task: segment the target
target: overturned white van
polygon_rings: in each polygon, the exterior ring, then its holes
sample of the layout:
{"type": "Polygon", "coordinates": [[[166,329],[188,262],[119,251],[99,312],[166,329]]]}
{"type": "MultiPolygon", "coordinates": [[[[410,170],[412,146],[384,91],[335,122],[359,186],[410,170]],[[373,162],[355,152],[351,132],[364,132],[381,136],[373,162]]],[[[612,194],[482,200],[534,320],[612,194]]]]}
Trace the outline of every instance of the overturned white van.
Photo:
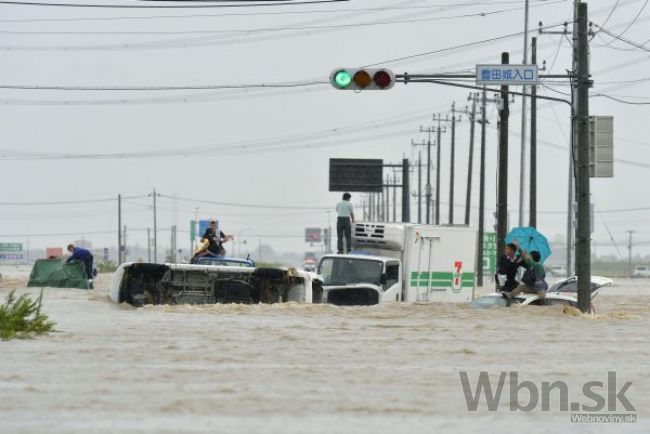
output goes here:
{"type": "Polygon", "coordinates": [[[322,281],[315,274],[290,268],[259,268],[205,265],[179,264],[127,263],[120,265],[113,276],[110,289],[110,299],[118,304],[124,302],[137,306],[148,304],[188,304],[237,303],[248,304],[289,302],[312,303],[313,299],[320,300],[322,296],[322,281]]]}

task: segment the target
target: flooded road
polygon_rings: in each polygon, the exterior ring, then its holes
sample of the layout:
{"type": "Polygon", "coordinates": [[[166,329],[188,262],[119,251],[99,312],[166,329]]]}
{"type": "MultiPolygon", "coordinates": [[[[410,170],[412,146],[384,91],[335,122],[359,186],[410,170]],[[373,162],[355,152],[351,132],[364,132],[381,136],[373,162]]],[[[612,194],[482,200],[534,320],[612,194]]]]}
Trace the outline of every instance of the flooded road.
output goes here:
{"type": "MultiPolygon", "coordinates": [[[[598,314],[591,317],[557,307],[522,307],[481,311],[457,304],[399,304],[370,307],[344,307],[294,304],[272,305],[150,306],[139,309],[110,303],[104,281],[97,290],[46,289],[43,309],[56,323],[57,333],[35,339],[0,342],[0,433],[74,432],[175,433],[209,432],[336,433],[511,432],[650,432],[650,281],[623,281],[603,290],[596,300],[598,314]],[[619,383],[633,382],[626,396],[636,409],[639,421],[629,424],[571,423],[569,411],[558,411],[557,399],[551,400],[551,411],[509,411],[510,396],[505,391],[498,411],[489,411],[483,401],[476,411],[469,412],[458,373],[467,372],[474,389],[480,371],[488,371],[495,385],[501,371],[518,371],[519,381],[564,381],[569,385],[570,399],[586,400],[579,392],[586,381],[607,381],[607,371],[616,371],[619,383]]],[[[0,292],[3,300],[8,290],[6,280],[0,292]]]]}

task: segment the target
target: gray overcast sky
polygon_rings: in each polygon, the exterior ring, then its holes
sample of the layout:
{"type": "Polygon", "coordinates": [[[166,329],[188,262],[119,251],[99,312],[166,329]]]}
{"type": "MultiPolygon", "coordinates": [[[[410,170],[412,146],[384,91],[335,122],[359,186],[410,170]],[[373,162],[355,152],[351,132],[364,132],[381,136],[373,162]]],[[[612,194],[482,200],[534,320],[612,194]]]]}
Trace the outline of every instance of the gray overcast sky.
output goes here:
{"type": "MultiPolygon", "coordinates": [[[[447,114],[453,101],[464,112],[469,90],[431,85],[397,85],[391,91],[361,93],[337,91],[326,84],[294,89],[244,89],[184,91],[112,91],[0,90],[0,137],[2,186],[0,202],[55,201],[147,195],[153,188],[165,195],[235,203],[332,208],[340,193],[328,193],[328,159],[332,157],[382,158],[388,162],[414,156],[410,139],[423,139],[418,127],[429,125],[433,113],[447,114]],[[44,152],[53,154],[159,152],[183,149],[187,156],[151,156],[146,158],[23,160],[5,159],[17,153],[44,152]],[[260,141],[281,136],[280,149],[260,141]],[[257,146],[247,150],[239,142],[252,142],[257,146]],[[196,147],[207,147],[207,153],[195,154],[196,147]]],[[[343,3],[277,7],[212,9],[97,9],[0,5],[0,84],[7,85],[96,86],[172,86],[324,81],[336,66],[365,65],[523,31],[523,1],[353,0],[343,3]]],[[[591,114],[615,115],[615,178],[592,180],[593,202],[602,210],[649,207],[650,144],[647,133],[648,105],[629,105],[602,98],[591,98],[591,114]]],[[[116,202],[47,206],[0,206],[0,241],[25,241],[29,233],[31,246],[62,245],[85,234],[97,246],[115,246],[117,219],[116,202]]],[[[160,199],[159,227],[166,228],[175,223],[185,231],[197,205],[200,218],[220,217],[227,232],[244,236],[263,235],[276,250],[299,252],[309,248],[302,240],[305,226],[325,226],[329,220],[326,211],[265,210],[160,199]]],[[[592,40],[591,65],[596,91],[634,102],[650,102],[649,53],[600,34],[592,40]]],[[[539,102],[539,210],[564,211],[566,207],[569,112],[564,104],[539,102]]],[[[397,72],[470,72],[477,63],[498,63],[501,51],[510,51],[512,64],[522,60],[523,36],[384,64],[397,72]]],[[[589,1],[591,20],[636,42],[645,44],[650,36],[650,7],[645,0],[589,1]]],[[[608,214],[597,217],[594,238],[599,245],[609,243],[608,227],[617,242],[626,239],[626,230],[635,229],[637,239],[650,242],[649,210],[608,214]]],[[[126,200],[123,220],[131,229],[130,240],[146,245],[144,228],[152,226],[150,197],[126,200]]],[[[570,67],[570,42],[557,35],[541,35],[538,56],[557,74],[570,67]]],[[[518,194],[521,100],[511,106],[510,206],[515,223],[518,194]]],[[[572,1],[531,1],[530,26],[557,24],[572,18],[572,1]]],[[[466,179],[469,129],[465,115],[457,130],[456,217],[462,219],[466,179]]],[[[490,106],[487,159],[487,226],[491,228],[495,197],[496,109],[490,106]]],[[[541,213],[538,227],[552,238],[563,236],[566,217],[558,213],[541,213]]],[[[443,135],[442,201],[448,202],[449,139],[443,135]]],[[[187,234],[179,234],[180,247],[188,248],[187,234]]],[[[167,244],[168,232],[160,232],[161,245],[167,244]]],[[[556,83],[554,89],[568,91],[566,83],[556,83]]],[[[615,250],[597,246],[597,253],[615,250]]]]}

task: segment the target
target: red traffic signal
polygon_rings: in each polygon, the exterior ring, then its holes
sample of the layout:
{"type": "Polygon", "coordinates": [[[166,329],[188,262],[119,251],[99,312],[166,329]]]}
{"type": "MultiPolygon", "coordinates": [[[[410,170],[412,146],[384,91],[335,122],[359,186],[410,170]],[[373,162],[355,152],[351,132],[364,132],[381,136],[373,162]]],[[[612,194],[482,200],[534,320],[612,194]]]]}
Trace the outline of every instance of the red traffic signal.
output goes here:
{"type": "Polygon", "coordinates": [[[394,86],[395,81],[395,77],[392,71],[386,69],[366,68],[337,68],[330,74],[330,82],[333,87],[340,90],[384,90],[389,89],[394,86]]]}

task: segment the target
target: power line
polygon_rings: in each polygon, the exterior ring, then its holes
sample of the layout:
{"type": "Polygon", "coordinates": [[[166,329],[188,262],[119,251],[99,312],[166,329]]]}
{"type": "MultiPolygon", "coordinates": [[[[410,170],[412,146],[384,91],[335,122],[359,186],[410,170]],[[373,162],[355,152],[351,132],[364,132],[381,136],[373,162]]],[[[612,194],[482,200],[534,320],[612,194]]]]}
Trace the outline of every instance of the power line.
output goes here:
{"type": "Polygon", "coordinates": [[[198,34],[235,34],[240,33],[247,34],[259,32],[284,31],[291,30],[308,30],[329,29],[401,24],[436,21],[462,18],[479,17],[483,17],[515,11],[521,10],[521,7],[488,12],[481,12],[439,17],[420,18],[404,20],[396,20],[346,24],[314,26],[277,27],[244,29],[214,30],[199,29],[197,30],[183,30],[175,31],[171,30],[163,31],[26,31],[0,30],[0,34],[23,35],[175,35],[198,34]]]}
{"type": "MultiPolygon", "coordinates": [[[[80,204],[97,203],[110,202],[117,201],[117,198],[104,198],[102,199],[95,199],[75,200],[53,201],[44,201],[22,202],[0,202],[0,206],[40,206],[59,205],[80,204]]],[[[123,196],[122,199],[132,199],[143,198],[148,197],[145,195],[141,195],[139,196],[123,196]]]]}
{"type": "MultiPolygon", "coordinates": [[[[197,4],[175,5],[159,5],[151,4],[147,5],[141,4],[110,4],[88,3],[67,3],[16,1],[0,1],[0,5],[27,6],[50,7],[77,8],[136,9],[196,9],[219,8],[250,7],[281,6],[292,6],[346,2],[351,0],[304,0],[300,1],[282,0],[256,0],[252,1],[246,0],[221,0],[219,1],[231,3],[246,1],[242,4],[197,4]]],[[[213,0],[214,3],[219,0],[213,0]]]]}
{"type": "Polygon", "coordinates": [[[318,207],[294,206],[272,205],[260,205],[240,203],[224,202],[201,199],[188,198],[176,196],[164,195],[159,196],[163,198],[195,203],[206,203],[214,205],[235,207],[242,208],[269,209],[296,210],[322,210],[324,211],[330,209],[329,207],[318,207]]]}
{"type": "MultiPolygon", "coordinates": [[[[123,43],[103,45],[47,46],[0,46],[1,50],[32,51],[58,51],[62,50],[71,51],[104,50],[158,49],[163,48],[181,48],[233,44],[260,41],[267,41],[271,39],[282,39],[300,35],[305,31],[310,31],[310,34],[315,34],[314,30],[327,31],[342,28],[350,28],[399,23],[406,23],[425,22],[443,19],[453,19],[467,17],[481,17],[493,14],[514,11],[522,8],[514,8],[501,11],[476,13],[447,17],[437,17],[421,18],[422,13],[404,15],[395,18],[409,18],[413,15],[417,18],[398,21],[370,22],[349,24],[318,26],[308,26],[279,29],[283,30],[295,30],[297,33],[258,37],[245,37],[238,39],[215,40],[215,36],[199,37],[188,39],[149,41],[138,43],[123,43]]],[[[564,2],[566,0],[559,0],[538,5],[537,7],[547,6],[556,3],[564,2]]],[[[270,31],[269,29],[259,30],[264,33],[270,31]]],[[[464,7],[468,4],[462,4],[457,7],[464,7]]]]}
{"type": "MultiPolygon", "coordinates": [[[[289,15],[316,14],[325,14],[347,12],[383,12],[397,10],[418,10],[446,8],[456,8],[460,5],[457,3],[448,3],[423,6],[389,6],[372,8],[340,9],[318,9],[295,11],[297,10],[253,12],[243,12],[211,14],[160,15],[138,16],[89,17],[59,18],[6,19],[0,19],[0,23],[21,23],[44,22],[67,22],[90,21],[140,20],[203,18],[213,18],[239,16],[289,15]]],[[[482,5],[519,4],[521,0],[511,0],[509,1],[496,1],[472,2],[471,5],[482,5]]],[[[549,0],[534,0],[538,2],[545,2],[549,0]]]]}

